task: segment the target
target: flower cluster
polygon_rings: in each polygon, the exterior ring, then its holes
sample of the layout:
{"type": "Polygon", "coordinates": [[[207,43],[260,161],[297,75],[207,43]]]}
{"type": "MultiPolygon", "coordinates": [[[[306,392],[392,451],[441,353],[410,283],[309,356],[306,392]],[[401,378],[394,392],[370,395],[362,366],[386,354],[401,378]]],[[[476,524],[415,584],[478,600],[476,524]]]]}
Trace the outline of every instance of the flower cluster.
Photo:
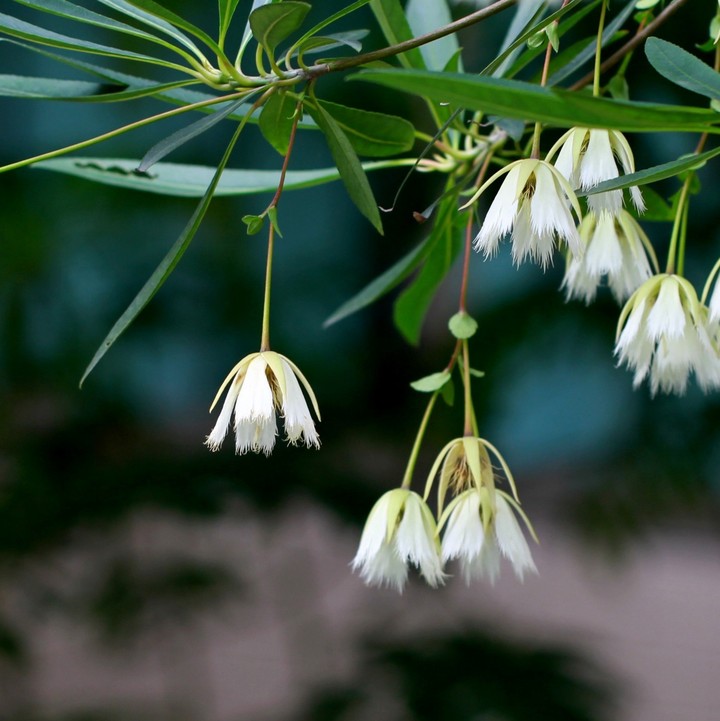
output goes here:
{"type": "Polygon", "coordinates": [[[718,324],[706,306],[700,302],[693,286],[683,277],[671,274],[659,274],[646,281],[630,298],[620,315],[615,353],[634,373],[634,386],[638,385],[649,376],[652,395],[658,391],[680,393],[685,391],[689,374],[693,371],[700,386],[706,390],[720,387],[720,349],[718,341],[718,324]]]}
{"type": "Polygon", "coordinates": [[[494,583],[499,574],[501,558],[506,558],[511,564],[518,578],[522,580],[526,572],[537,572],[531,553],[516,516],[520,515],[534,537],[534,532],[518,503],[513,480],[506,463],[493,446],[482,438],[464,437],[452,441],[441,451],[430,473],[424,499],[406,488],[396,489],[383,495],[372,509],[365,525],[358,550],[352,565],[369,585],[387,585],[401,592],[407,580],[409,563],[416,566],[427,582],[434,587],[444,582],[443,564],[457,559],[466,582],[483,577],[494,583]],[[513,496],[495,488],[494,474],[488,450],[497,456],[512,487],[513,496]],[[437,525],[426,500],[437,474],[438,478],[438,512],[441,519],[437,525]],[[443,511],[444,501],[449,492],[455,497],[443,511]]]}
{"type": "Polygon", "coordinates": [[[237,453],[243,454],[249,450],[269,455],[274,446],[277,433],[276,413],[283,415],[286,435],[289,442],[295,444],[302,441],[308,447],[319,447],[320,441],[300,384],[304,386],[319,420],[320,416],[316,398],[307,380],[294,363],[284,356],[271,351],[264,351],[247,355],[231,370],[218,391],[210,408],[211,412],[225,390],[229,387],[217,421],[206,441],[206,445],[212,450],[218,450],[228,432],[233,414],[237,453]]]}
{"type": "MultiPolygon", "coordinates": [[[[657,267],[649,240],[635,220],[623,207],[623,190],[616,189],[603,192],[589,193],[587,199],[588,211],[579,227],[581,252],[568,257],[563,286],[568,297],[592,301],[604,276],[617,302],[624,302],[652,273],[649,256],[657,267]]],[[[589,192],[602,183],[636,171],[631,148],[622,133],[612,130],[581,128],[572,128],[563,135],[548,153],[548,160],[557,155],[554,166],[569,182],[574,189],[589,192]]],[[[644,212],[644,202],[639,187],[633,186],[628,190],[637,212],[644,212]]]]}

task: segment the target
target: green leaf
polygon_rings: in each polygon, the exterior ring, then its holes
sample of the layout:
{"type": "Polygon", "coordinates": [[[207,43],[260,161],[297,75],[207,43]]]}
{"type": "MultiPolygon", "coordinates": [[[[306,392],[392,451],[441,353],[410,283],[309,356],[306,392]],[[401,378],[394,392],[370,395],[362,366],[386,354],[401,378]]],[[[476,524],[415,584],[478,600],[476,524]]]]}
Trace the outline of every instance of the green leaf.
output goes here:
{"type": "Polygon", "coordinates": [[[252,235],[256,234],[261,231],[264,224],[264,216],[256,215],[246,215],[242,217],[242,222],[247,225],[247,234],[252,235]]]}
{"type": "MultiPolygon", "coordinates": [[[[413,34],[404,11],[399,0],[371,0],[370,6],[381,29],[389,45],[394,45],[413,38],[413,34]]],[[[426,67],[422,54],[418,47],[397,55],[400,64],[407,68],[418,68],[422,69],[426,67]]]]}
{"type": "Polygon", "coordinates": [[[577,196],[597,194],[611,190],[620,189],[652,183],[676,176],[690,170],[695,170],[701,167],[709,160],[720,155],[720,147],[700,154],[693,154],[682,156],[675,160],[600,183],[587,192],[578,191],[577,196]]]}
{"type": "Polygon", "coordinates": [[[374,302],[394,288],[413,272],[420,264],[426,256],[432,236],[428,235],[422,242],[387,270],[372,281],[354,296],[344,303],[324,322],[323,326],[327,327],[351,315],[374,302]]]}
{"type": "Polygon", "coordinates": [[[265,49],[268,55],[272,57],[277,46],[290,35],[301,27],[304,20],[311,7],[308,3],[291,0],[285,0],[281,2],[264,5],[253,10],[249,17],[252,33],[257,42],[265,49]]]}
{"type": "Polygon", "coordinates": [[[325,137],[341,178],[347,190],[350,197],[363,215],[371,222],[378,232],[382,234],[382,225],[377,204],[362,166],[347,137],[333,118],[322,106],[318,104],[314,117],[325,137]]]}
{"type": "Polygon", "coordinates": [[[451,378],[451,374],[447,371],[437,372],[410,383],[410,386],[414,389],[420,392],[434,392],[442,388],[451,378]]]}
{"type": "Polygon", "coordinates": [[[87,53],[132,60],[179,69],[185,72],[186,68],[177,65],[154,57],[74,38],[47,30],[5,14],[0,13],[0,31],[4,32],[11,36],[53,47],[87,53]]]}
{"type": "Polygon", "coordinates": [[[0,75],[0,96],[67,100],[84,99],[102,95],[109,95],[120,92],[125,86],[91,82],[10,75],[0,75]]]}
{"type": "MultiPolygon", "coordinates": [[[[358,109],[318,99],[318,104],[334,119],[358,154],[373,157],[384,157],[401,153],[411,149],[415,141],[414,127],[410,122],[400,117],[386,114],[358,109]]],[[[308,106],[308,111],[320,126],[315,110],[308,106]]]]}
{"type": "Polygon", "coordinates": [[[280,155],[284,156],[288,153],[289,144],[297,102],[283,90],[278,90],[271,95],[263,106],[259,119],[259,128],[264,138],[280,155]]]}
{"type": "MultiPolygon", "coordinates": [[[[216,171],[214,167],[169,163],[158,163],[146,174],[136,173],[139,160],[85,157],[56,158],[37,163],[31,167],[67,174],[102,184],[171,196],[188,197],[201,197],[216,171]]],[[[215,196],[232,196],[275,192],[280,178],[280,170],[230,169],[224,172],[216,191],[215,196]]],[[[338,180],[340,176],[336,167],[287,172],[284,189],[289,190],[309,188],[338,180]]],[[[386,161],[363,164],[367,171],[390,167],[386,161]]]]}
{"type": "Polygon", "coordinates": [[[477,333],[478,325],[474,318],[465,312],[461,311],[452,316],[448,322],[448,326],[452,334],[457,338],[463,340],[470,338],[477,333]]]}
{"type": "Polygon", "coordinates": [[[218,0],[219,12],[219,38],[224,39],[235,11],[240,0],[218,0]]]}
{"type": "Polygon", "coordinates": [[[214,126],[237,109],[243,104],[242,99],[228,105],[220,111],[204,117],[197,121],[173,133],[155,145],[146,153],[136,171],[141,173],[145,172],[156,163],[176,149],[214,126]]]}
{"type": "Polygon", "coordinates": [[[454,193],[443,199],[430,238],[431,248],[418,275],[408,287],[401,293],[395,304],[393,314],[394,323],[409,344],[418,345],[423,323],[430,305],[441,283],[450,269],[461,248],[461,234],[456,222],[461,216],[457,212],[457,194],[454,193]]]}
{"type": "Polygon", "coordinates": [[[146,12],[136,7],[125,0],[97,0],[97,1],[162,33],[172,38],[188,49],[194,54],[198,55],[199,51],[197,47],[190,38],[180,31],[171,23],[166,21],[155,14],[146,12]]]}
{"type": "Polygon", "coordinates": [[[314,26],[303,35],[297,42],[293,44],[292,49],[307,47],[307,43],[316,36],[321,30],[358,9],[367,4],[371,0],[356,0],[356,1],[340,10],[314,26]]]}
{"type": "Polygon", "coordinates": [[[124,7],[126,12],[141,21],[151,26],[158,26],[158,20],[163,21],[162,26],[168,32],[178,39],[183,38],[185,43],[190,41],[177,28],[184,30],[199,39],[220,57],[224,57],[224,53],[213,38],[183,17],[168,10],[163,6],[153,0],[99,0],[113,6],[124,7]]]}
{"type": "MultiPolygon", "coordinates": [[[[587,46],[573,57],[571,61],[566,63],[563,67],[555,72],[549,77],[547,83],[549,87],[557,84],[569,76],[580,68],[591,59],[594,59],[596,50],[596,38],[592,38],[588,42],[587,46]]],[[[631,0],[625,6],[604,29],[601,42],[603,48],[608,45],[633,12],[635,4],[635,0],[631,0]]]]}
{"type": "Polygon", "coordinates": [[[298,48],[294,55],[300,53],[304,55],[327,51],[338,47],[347,46],[358,52],[362,49],[362,43],[359,41],[368,35],[368,30],[362,29],[312,37],[302,43],[295,43],[298,48]]]}
{"type": "Polygon", "coordinates": [[[712,111],[696,108],[614,100],[557,89],[542,88],[533,84],[512,80],[415,70],[394,70],[364,70],[350,78],[367,81],[461,107],[563,127],[584,126],[632,131],[661,131],[672,130],[720,132],[713,124],[720,123],[720,116],[712,111]]]}
{"type": "Polygon", "coordinates": [[[720,99],[720,74],[698,58],[675,44],[651,36],[645,43],[645,53],[649,62],[658,73],[673,83],[691,91],[712,99],[720,99]]]}
{"type": "Polygon", "coordinates": [[[455,393],[455,388],[454,384],[452,380],[442,386],[441,391],[441,395],[444,401],[447,405],[452,407],[454,403],[455,393]]]}
{"type": "Polygon", "coordinates": [[[153,273],[127,308],[113,326],[99,347],[86,369],[80,381],[80,387],[97,364],[158,291],[173,271],[192,241],[207,211],[223,172],[242,129],[244,124],[239,124],[200,202],[185,228],[153,273]]]}
{"type": "MultiPolygon", "coordinates": [[[[434,0],[430,2],[426,0],[409,0],[405,8],[405,12],[408,23],[414,36],[420,36],[445,26],[452,22],[452,16],[445,0],[434,0]]],[[[453,33],[420,47],[420,51],[423,57],[425,65],[429,70],[443,70],[449,61],[459,50],[457,35],[453,33]]]]}

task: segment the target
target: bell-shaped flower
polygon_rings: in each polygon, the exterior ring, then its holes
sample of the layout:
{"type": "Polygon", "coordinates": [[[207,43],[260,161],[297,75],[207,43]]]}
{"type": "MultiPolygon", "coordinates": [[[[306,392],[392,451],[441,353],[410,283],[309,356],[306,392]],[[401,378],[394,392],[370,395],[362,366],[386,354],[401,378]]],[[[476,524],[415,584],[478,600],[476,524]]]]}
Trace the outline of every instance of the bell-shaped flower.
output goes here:
{"type": "Polygon", "coordinates": [[[486,181],[465,206],[472,204],[487,187],[502,175],[506,175],[489,209],[479,232],[474,241],[475,249],[483,252],[486,258],[495,254],[501,239],[508,234],[512,234],[512,252],[514,263],[519,264],[529,257],[544,268],[551,262],[556,243],[565,243],[572,254],[579,251],[579,238],[571,212],[571,208],[581,218],[580,207],[573,191],[566,179],[550,164],[542,160],[532,159],[523,159],[510,164],[486,181]]]}
{"type": "Polygon", "coordinates": [[[271,351],[264,351],[246,356],[231,370],[219,389],[210,408],[211,412],[227,387],[227,394],[215,425],[205,442],[211,450],[220,449],[234,415],[236,453],[242,454],[250,450],[270,454],[274,446],[277,433],[276,413],[282,414],[287,440],[292,443],[304,442],[307,447],[320,445],[319,437],[300,384],[305,387],[319,421],[320,417],[316,398],[308,382],[296,365],[284,356],[271,351]]]}
{"type": "Polygon", "coordinates": [[[566,291],[567,298],[583,299],[588,304],[594,299],[603,277],[607,276],[607,283],[618,302],[623,302],[645,281],[653,274],[648,254],[652,257],[655,267],[657,265],[650,241],[636,220],[623,208],[615,215],[604,209],[598,213],[591,211],[585,215],[578,229],[584,251],[581,255],[569,257],[562,286],[566,291]]]}
{"type": "Polygon", "coordinates": [[[467,583],[476,578],[485,578],[494,583],[499,574],[501,556],[509,560],[517,577],[522,580],[526,572],[537,572],[531,553],[515,514],[520,513],[532,534],[532,529],[516,501],[502,491],[491,492],[488,488],[472,488],[458,495],[447,507],[440,521],[440,526],[445,528],[442,544],[442,558],[444,562],[459,558],[462,573],[467,583]]]}
{"type": "Polygon", "coordinates": [[[621,363],[625,363],[634,373],[634,387],[638,386],[648,376],[650,380],[651,393],[684,393],[690,373],[694,372],[699,385],[705,390],[720,387],[720,354],[715,333],[710,323],[708,308],[699,301],[694,287],[683,277],[671,274],[660,274],[654,276],[637,289],[627,302],[620,315],[615,352],[621,363]]]}
{"type": "Polygon", "coordinates": [[[389,586],[401,593],[408,577],[408,563],[416,566],[429,585],[435,588],[444,581],[436,524],[431,511],[423,499],[415,492],[400,488],[385,493],[373,506],[366,522],[358,549],[351,565],[368,585],[389,586]]]}
{"type": "MultiPolygon", "coordinates": [[[[551,149],[546,157],[548,161],[557,153],[555,167],[570,183],[573,188],[588,191],[603,182],[619,177],[621,168],[624,174],[635,173],[634,155],[623,133],[615,130],[595,129],[576,127],[566,132],[551,149]]],[[[604,210],[617,215],[623,206],[623,190],[612,190],[587,196],[588,208],[598,213],[604,210]]],[[[629,189],[634,204],[639,212],[644,211],[644,204],[640,190],[636,185],[629,189]]]]}

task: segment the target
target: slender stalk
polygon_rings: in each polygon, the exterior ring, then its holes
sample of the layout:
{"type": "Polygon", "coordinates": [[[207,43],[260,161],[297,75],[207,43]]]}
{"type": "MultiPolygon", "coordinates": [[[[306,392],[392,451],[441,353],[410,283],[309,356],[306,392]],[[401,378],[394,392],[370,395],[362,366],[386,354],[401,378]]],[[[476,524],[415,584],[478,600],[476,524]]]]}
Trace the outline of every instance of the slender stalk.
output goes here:
{"type": "MultiPolygon", "coordinates": [[[[540,122],[536,122],[534,128],[531,153],[531,157],[538,160],[540,156],[540,141],[542,129],[542,126],[540,122]]],[[[550,61],[551,61],[553,47],[549,39],[548,40],[543,66],[540,85],[541,87],[545,87],[548,78],[550,61]]],[[[564,6],[570,0],[564,0],[563,5],[564,6]]],[[[553,25],[557,26],[557,21],[555,21],[553,25]]]]}
{"type": "Polygon", "coordinates": [[[601,63],[602,47],[602,40],[605,22],[607,4],[607,0],[602,0],[600,17],[598,25],[594,68],[593,91],[593,95],[597,98],[600,94],[601,63]]]}
{"type": "MultiPolygon", "coordinates": [[[[271,217],[269,227],[263,307],[261,342],[261,351],[270,350],[270,310],[272,269],[275,234],[275,218],[271,217]]],[[[289,138],[287,151],[285,155],[277,189],[269,205],[262,215],[267,214],[276,208],[279,202],[283,189],[290,158],[293,148],[298,124],[301,114],[302,100],[299,100],[296,106],[296,110],[289,138]]]]}
{"type": "Polygon", "coordinates": [[[473,431],[474,423],[474,412],[472,404],[471,387],[471,382],[468,341],[463,339],[462,343],[463,359],[463,365],[462,369],[463,373],[464,397],[464,436],[470,436],[474,435],[473,431]]]}
{"type": "Polygon", "coordinates": [[[678,248],[677,271],[678,275],[683,276],[684,274],[684,265],[687,233],[687,229],[690,203],[686,201],[682,216],[680,225],[679,242],[678,248]]]}
{"type": "Polygon", "coordinates": [[[406,489],[410,488],[415,467],[421,446],[431,414],[440,391],[434,391],[427,406],[415,439],[401,485],[401,488],[406,489]]]}
{"type": "Polygon", "coordinates": [[[219,97],[197,102],[142,119],[95,137],[52,151],[35,156],[0,167],[0,173],[27,166],[31,164],[63,155],[78,150],[82,149],[152,123],[190,111],[220,103],[239,99],[259,90],[254,89],[249,91],[245,90],[219,97]]]}
{"type": "MultiPolygon", "coordinates": [[[[674,222],[668,254],[666,268],[666,273],[670,274],[675,273],[676,267],[676,256],[678,253],[678,243],[681,235],[682,219],[684,215],[688,197],[690,185],[693,177],[691,172],[685,180],[682,187],[677,210],[674,222]]],[[[684,259],[678,258],[678,262],[677,267],[682,267],[684,259]]],[[[684,243],[682,249],[684,253],[684,243]]]]}
{"type": "Polygon", "coordinates": [[[473,213],[469,211],[465,232],[465,245],[463,263],[462,278],[460,290],[459,307],[459,312],[466,312],[466,305],[468,282],[470,259],[471,255],[472,237],[473,213]]]}
{"type": "Polygon", "coordinates": [[[270,350],[270,308],[272,268],[274,246],[275,226],[272,222],[269,224],[268,245],[265,278],[264,298],[263,304],[262,329],[260,350],[261,352],[270,350]]]}

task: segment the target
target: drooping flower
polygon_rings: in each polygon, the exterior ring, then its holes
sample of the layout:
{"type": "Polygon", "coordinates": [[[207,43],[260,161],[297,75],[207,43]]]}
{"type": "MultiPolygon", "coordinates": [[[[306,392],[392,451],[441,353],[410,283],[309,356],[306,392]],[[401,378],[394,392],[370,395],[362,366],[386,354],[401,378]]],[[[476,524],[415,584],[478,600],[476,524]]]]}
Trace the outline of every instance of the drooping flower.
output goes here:
{"type": "Polygon", "coordinates": [[[384,494],[375,504],[371,510],[364,528],[358,550],[351,564],[368,585],[389,586],[401,593],[408,577],[408,563],[416,566],[429,585],[436,587],[444,581],[435,521],[429,507],[417,493],[406,489],[398,488],[384,494]]]}
{"type": "Polygon", "coordinates": [[[442,561],[459,559],[462,573],[467,583],[476,578],[487,578],[493,584],[499,574],[501,556],[509,560],[517,577],[522,581],[526,572],[537,572],[530,550],[513,511],[512,504],[519,510],[515,501],[501,491],[491,492],[484,488],[472,488],[458,495],[448,506],[439,525],[446,524],[442,545],[442,561]]]}
{"type": "MultiPolygon", "coordinates": [[[[560,148],[554,166],[570,183],[573,188],[587,191],[605,181],[619,177],[621,167],[623,174],[635,173],[635,167],[633,153],[624,135],[620,131],[577,127],[566,132],[551,149],[547,156],[547,160],[551,159],[560,148]]],[[[620,212],[623,202],[623,190],[613,190],[587,196],[588,207],[597,213],[604,210],[616,215],[620,212]]],[[[629,191],[634,204],[640,213],[645,208],[640,189],[634,185],[629,191]]]]}
{"type": "Polygon", "coordinates": [[[693,286],[683,277],[672,274],[660,274],[652,277],[636,290],[623,309],[619,319],[615,355],[634,372],[634,386],[638,387],[647,376],[650,380],[651,393],[684,393],[690,373],[693,372],[703,390],[720,387],[720,353],[717,339],[710,324],[708,308],[700,302],[693,286]]]}
{"type": "Polygon", "coordinates": [[[229,388],[216,423],[205,443],[212,450],[219,449],[227,433],[233,416],[236,441],[236,452],[242,454],[250,450],[268,455],[273,449],[277,432],[276,412],[283,416],[287,441],[293,444],[304,442],[307,447],[320,445],[319,437],[300,385],[304,386],[319,421],[320,417],[316,398],[308,382],[296,365],[284,356],[271,351],[263,351],[246,356],[232,369],[222,384],[210,408],[211,412],[229,383],[229,388]]]}
{"type": "Polygon", "coordinates": [[[493,583],[499,574],[501,555],[510,560],[517,575],[521,579],[526,571],[536,570],[529,549],[513,513],[512,506],[522,515],[530,531],[534,535],[528,520],[520,510],[514,480],[505,460],[493,445],[481,438],[466,436],[450,442],[443,448],[430,471],[428,487],[438,472],[438,507],[440,515],[439,528],[445,528],[442,544],[442,562],[459,559],[463,576],[468,584],[473,578],[486,577],[493,583]],[[500,490],[496,490],[494,472],[490,457],[490,451],[498,459],[515,498],[500,490]],[[445,499],[448,492],[455,496],[443,511],[445,499]]]}
{"type": "Polygon", "coordinates": [[[486,215],[481,228],[474,242],[475,249],[483,252],[486,258],[493,255],[497,250],[500,239],[512,232],[512,252],[514,263],[519,264],[528,257],[546,267],[551,260],[557,242],[564,242],[573,255],[579,251],[579,238],[571,213],[571,208],[581,217],[580,207],[573,191],[565,178],[550,163],[535,159],[523,159],[510,164],[487,180],[464,207],[472,204],[483,191],[502,174],[506,175],[486,215]]]}
{"type": "Polygon", "coordinates": [[[656,264],[650,241],[636,220],[623,208],[615,215],[606,210],[598,212],[591,211],[585,215],[578,229],[584,251],[581,255],[568,258],[566,270],[562,285],[568,298],[582,299],[588,304],[594,299],[603,276],[607,276],[607,282],[617,302],[623,302],[645,281],[650,278],[653,272],[648,257],[648,252],[656,264]]]}

